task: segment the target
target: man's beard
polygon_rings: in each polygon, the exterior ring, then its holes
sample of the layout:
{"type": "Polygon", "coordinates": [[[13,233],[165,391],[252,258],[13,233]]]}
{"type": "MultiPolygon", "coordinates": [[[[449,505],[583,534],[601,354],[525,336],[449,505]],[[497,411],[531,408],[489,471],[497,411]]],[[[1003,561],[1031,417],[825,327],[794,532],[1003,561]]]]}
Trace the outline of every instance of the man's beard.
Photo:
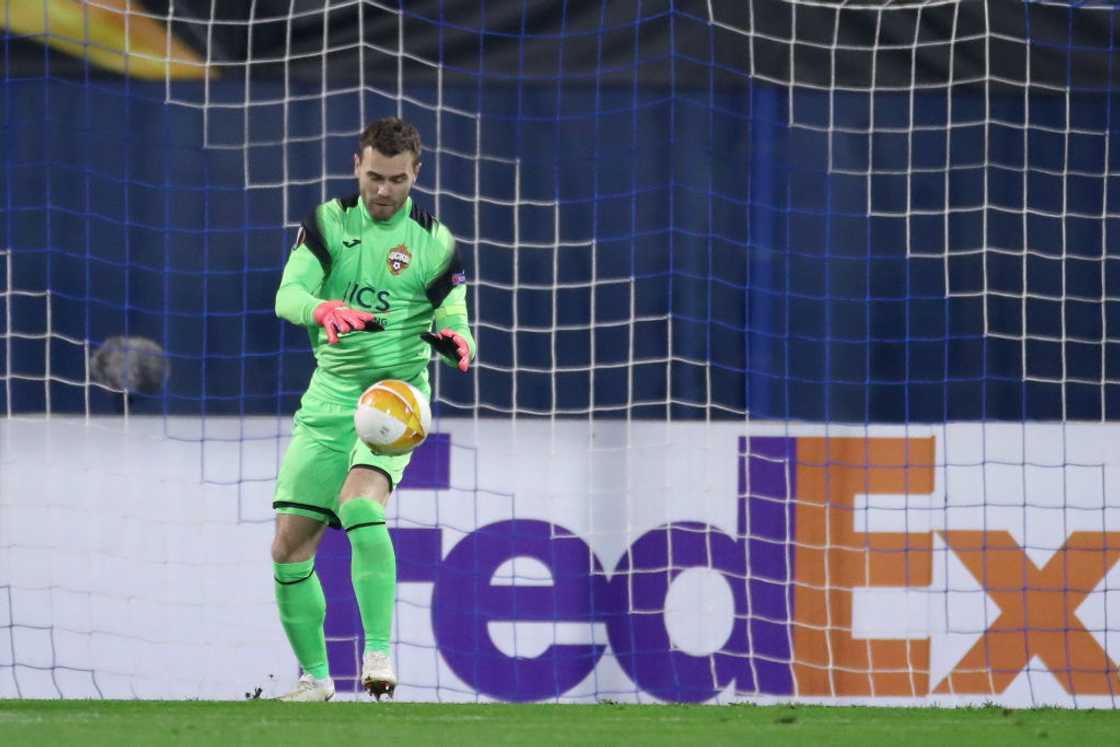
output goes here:
{"type": "Polygon", "coordinates": [[[380,204],[373,200],[367,200],[366,203],[367,210],[374,219],[384,220],[393,216],[404,204],[403,198],[400,202],[396,202],[391,205],[380,204]]]}

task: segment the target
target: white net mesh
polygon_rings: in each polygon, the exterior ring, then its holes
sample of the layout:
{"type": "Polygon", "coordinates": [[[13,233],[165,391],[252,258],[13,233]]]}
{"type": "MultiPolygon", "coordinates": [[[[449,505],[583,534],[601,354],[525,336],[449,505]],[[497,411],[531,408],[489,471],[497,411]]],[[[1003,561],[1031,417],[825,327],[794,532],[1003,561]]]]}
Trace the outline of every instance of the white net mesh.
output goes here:
{"type": "MultiPolygon", "coordinates": [[[[828,701],[1115,705],[1115,563],[1120,556],[1112,420],[1120,410],[1116,227],[1112,207],[1114,9],[1104,4],[661,2],[461,7],[367,2],[102,2],[68,16],[60,4],[6,3],[1,331],[4,418],[0,437],[0,697],[234,697],[275,694],[296,670],[276,615],[267,557],[275,476],[313,363],[303,331],[275,319],[272,297],[296,227],[316,203],[353,192],[353,144],[368,120],[393,113],[416,123],[426,143],[415,199],[453,229],[467,269],[479,359],[469,376],[435,367],[437,433],[417,455],[389,511],[400,579],[392,650],[405,700],[828,701]]],[[[343,535],[331,531],[316,561],[327,592],[329,656],[341,692],[354,694],[361,638],[343,535]]]]}

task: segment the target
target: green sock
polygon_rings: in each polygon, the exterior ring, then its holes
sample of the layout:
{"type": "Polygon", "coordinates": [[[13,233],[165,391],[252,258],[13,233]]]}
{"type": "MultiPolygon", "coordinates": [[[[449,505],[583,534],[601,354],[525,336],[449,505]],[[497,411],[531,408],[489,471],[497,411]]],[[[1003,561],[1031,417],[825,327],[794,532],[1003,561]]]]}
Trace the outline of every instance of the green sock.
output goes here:
{"type": "Polygon", "coordinates": [[[318,679],[329,677],[329,671],[324,631],[326,600],[319,580],[314,570],[314,557],[303,562],[274,564],[275,593],[282,623],[292,648],[302,669],[318,679]]]}
{"type": "Polygon", "coordinates": [[[365,633],[365,650],[388,653],[395,600],[396,574],[396,557],[390,536],[386,526],[383,507],[372,498],[356,498],[343,503],[339,511],[339,517],[347,532],[351,544],[352,556],[351,572],[353,585],[365,633]]]}

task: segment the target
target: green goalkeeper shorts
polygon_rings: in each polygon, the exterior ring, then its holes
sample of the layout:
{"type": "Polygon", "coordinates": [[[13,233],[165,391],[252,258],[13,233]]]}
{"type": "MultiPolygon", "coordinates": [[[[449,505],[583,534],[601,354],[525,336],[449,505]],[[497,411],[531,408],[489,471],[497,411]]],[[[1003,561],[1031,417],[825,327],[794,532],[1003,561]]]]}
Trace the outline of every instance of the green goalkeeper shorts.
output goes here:
{"type": "Polygon", "coordinates": [[[374,455],[357,437],[354,427],[354,406],[341,405],[305,395],[294,417],[292,439],[280,467],[274,497],[273,507],[277,513],[301,515],[326,523],[338,529],[341,525],[337,515],[341,488],[350,469],[359,464],[380,471],[388,477],[391,491],[399,482],[410,460],[411,453],[395,456],[374,455]]]}

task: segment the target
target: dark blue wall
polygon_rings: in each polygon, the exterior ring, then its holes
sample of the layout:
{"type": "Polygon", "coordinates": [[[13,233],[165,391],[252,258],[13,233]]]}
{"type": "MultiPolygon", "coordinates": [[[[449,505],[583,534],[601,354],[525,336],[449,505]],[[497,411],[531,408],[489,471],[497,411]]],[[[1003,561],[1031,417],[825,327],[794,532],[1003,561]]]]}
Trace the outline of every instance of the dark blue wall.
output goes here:
{"type": "MultiPolygon", "coordinates": [[[[474,194],[474,162],[449,153],[426,156],[421,186],[432,189],[437,164],[441,175],[440,217],[456,232],[470,269],[483,365],[477,369],[482,414],[585,409],[644,417],[724,417],[749,408],[755,417],[856,421],[1120,417],[1120,376],[1120,343],[1102,341],[1119,326],[1120,289],[1116,220],[1097,217],[1118,198],[1111,174],[1120,155],[1100,134],[1074,135],[1067,140],[1063,97],[993,97],[988,127],[982,93],[895,95],[796,93],[791,127],[788,90],[743,82],[739,88],[673,90],[619,86],[467,86],[444,90],[444,104],[481,113],[483,152],[522,161],[521,198],[560,202],[559,239],[597,245],[518,251],[474,241],[475,205],[449,193],[474,194]]],[[[281,106],[223,110],[164,104],[164,86],[112,80],[8,79],[3,86],[3,170],[0,176],[0,245],[13,248],[14,288],[53,291],[52,330],[94,344],[116,334],[147,335],[166,345],[173,371],[165,395],[134,400],[136,410],[158,412],[289,412],[306,384],[312,363],[304,332],[273,317],[272,297],[294,232],[283,228],[320,200],[324,145],[290,143],[287,178],[314,180],[302,187],[282,188],[245,189],[247,167],[254,182],[282,181],[282,147],[203,148],[204,128],[212,143],[242,144],[247,126],[253,142],[357,129],[360,118],[357,94],[289,107],[286,134],[281,106]]],[[[1113,98],[1098,95],[1073,102],[1070,127],[1100,133],[1114,129],[1113,98]]],[[[481,236],[513,241],[513,209],[485,202],[477,206],[481,236]]],[[[43,375],[45,341],[14,337],[10,361],[15,373],[43,375]]],[[[50,342],[51,374],[76,381],[85,375],[80,349],[57,338],[50,342]]],[[[551,210],[525,204],[518,215],[522,242],[552,242],[551,210]]],[[[445,148],[474,152],[474,120],[444,112],[440,126],[445,148]]],[[[32,333],[44,330],[42,298],[12,296],[12,329],[32,333]]],[[[485,196],[514,198],[509,165],[484,161],[479,173],[485,196]]],[[[474,378],[444,373],[439,393],[452,404],[474,406],[474,378]]],[[[11,407],[20,412],[45,408],[43,384],[13,380],[11,407]]],[[[60,382],[50,386],[53,410],[83,410],[84,388],[60,382]]],[[[330,137],[324,146],[331,173],[348,172],[351,137],[330,137]]],[[[430,109],[408,105],[405,110],[432,142],[436,121],[430,109]]],[[[369,93],[366,117],[394,113],[393,103],[369,93]]],[[[210,100],[243,98],[243,85],[218,83],[210,100]]],[[[94,389],[94,411],[115,411],[119,398],[94,389]]],[[[326,180],[327,194],[353,192],[349,179],[326,180]]],[[[201,101],[201,89],[178,88],[179,98],[201,101]]]]}

